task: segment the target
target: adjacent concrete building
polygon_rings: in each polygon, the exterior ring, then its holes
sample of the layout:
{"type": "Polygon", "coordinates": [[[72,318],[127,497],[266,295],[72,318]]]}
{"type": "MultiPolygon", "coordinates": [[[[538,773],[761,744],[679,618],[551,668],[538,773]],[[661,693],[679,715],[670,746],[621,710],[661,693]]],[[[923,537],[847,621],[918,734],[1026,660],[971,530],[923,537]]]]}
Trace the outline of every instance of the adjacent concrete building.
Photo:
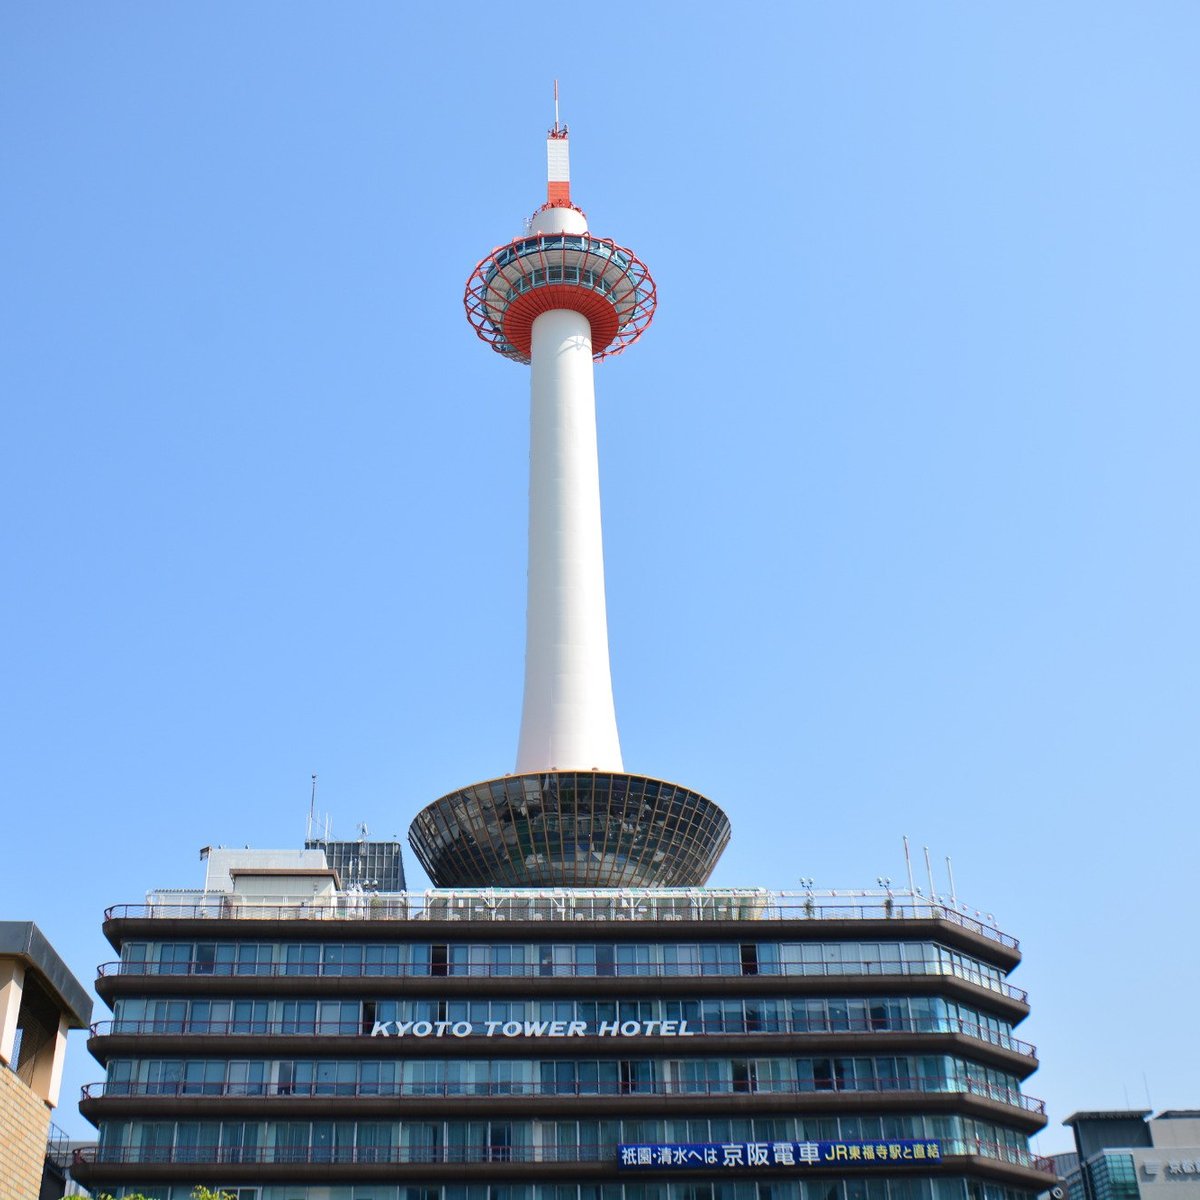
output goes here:
{"type": "Polygon", "coordinates": [[[1200,1200],[1200,1110],[1166,1110],[1153,1117],[1150,1110],[1113,1110],[1074,1113],[1063,1122],[1074,1131],[1078,1157],[1078,1165],[1063,1178],[1069,1200],[1200,1200]]]}

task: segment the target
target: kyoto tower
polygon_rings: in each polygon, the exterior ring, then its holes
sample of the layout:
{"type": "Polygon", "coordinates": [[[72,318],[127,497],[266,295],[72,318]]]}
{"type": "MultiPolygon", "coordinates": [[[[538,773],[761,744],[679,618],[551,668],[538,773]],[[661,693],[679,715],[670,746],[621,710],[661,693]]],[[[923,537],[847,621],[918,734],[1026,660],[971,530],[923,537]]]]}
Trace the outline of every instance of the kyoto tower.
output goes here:
{"type": "Polygon", "coordinates": [[[531,384],[528,580],[524,698],[515,772],[454,791],[422,809],[410,827],[409,841],[431,879],[438,887],[695,887],[706,882],[731,833],[727,817],[715,803],[687,788],[623,770],[610,672],[604,579],[593,363],[625,351],[650,325],[656,304],[655,285],[646,267],[630,250],[589,232],[586,214],[571,201],[568,128],[558,122],[556,85],[554,126],[547,134],[547,199],[528,222],[526,235],[493,250],[471,272],[464,297],[467,316],[479,337],[507,359],[530,366],[531,384]]]}

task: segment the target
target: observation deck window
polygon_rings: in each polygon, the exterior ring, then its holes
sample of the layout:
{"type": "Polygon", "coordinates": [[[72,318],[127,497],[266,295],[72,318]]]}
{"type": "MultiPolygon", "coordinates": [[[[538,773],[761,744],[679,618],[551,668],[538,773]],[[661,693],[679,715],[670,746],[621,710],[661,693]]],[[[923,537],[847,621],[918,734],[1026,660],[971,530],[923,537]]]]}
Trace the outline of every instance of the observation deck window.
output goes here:
{"type": "Polygon", "coordinates": [[[505,300],[510,302],[521,294],[545,285],[560,283],[576,284],[608,296],[613,292],[615,283],[602,272],[584,268],[578,265],[560,265],[546,268],[535,268],[522,274],[510,283],[505,293],[505,300]]]}

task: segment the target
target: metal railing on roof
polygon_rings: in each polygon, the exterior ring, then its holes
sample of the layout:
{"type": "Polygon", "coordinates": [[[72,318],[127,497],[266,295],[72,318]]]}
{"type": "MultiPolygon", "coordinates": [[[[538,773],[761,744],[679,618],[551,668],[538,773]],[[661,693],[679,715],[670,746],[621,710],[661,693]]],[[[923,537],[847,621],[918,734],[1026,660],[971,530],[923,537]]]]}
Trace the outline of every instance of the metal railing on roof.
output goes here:
{"type": "Polygon", "coordinates": [[[449,921],[625,921],[644,922],[786,920],[790,921],[935,920],[949,923],[1016,951],[1019,940],[993,926],[991,915],[917,893],[885,891],[771,892],[760,889],[582,889],[571,891],[542,890],[463,889],[392,893],[342,892],[320,897],[259,897],[236,892],[181,890],[151,891],[145,904],[118,904],[106,909],[106,919],[179,919],[449,921]]]}

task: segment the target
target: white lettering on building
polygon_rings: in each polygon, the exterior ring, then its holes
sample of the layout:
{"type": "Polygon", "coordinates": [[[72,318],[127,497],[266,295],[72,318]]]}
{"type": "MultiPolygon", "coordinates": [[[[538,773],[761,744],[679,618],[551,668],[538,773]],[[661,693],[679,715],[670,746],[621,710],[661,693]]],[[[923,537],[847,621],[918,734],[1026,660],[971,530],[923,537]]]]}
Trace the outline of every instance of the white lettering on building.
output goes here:
{"type": "Polygon", "coordinates": [[[641,1021],[602,1021],[590,1032],[585,1021],[497,1021],[475,1022],[373,1020],[370,1037],[385,1037],[442,1038],[448,1034],[457,1038],[477,1036],[488,1038],[499,1036],[508,1038],[573,1037],[690,1037],[696,1034],[687,1027],[687,1020],[655,1020],[641,1021]]]}

